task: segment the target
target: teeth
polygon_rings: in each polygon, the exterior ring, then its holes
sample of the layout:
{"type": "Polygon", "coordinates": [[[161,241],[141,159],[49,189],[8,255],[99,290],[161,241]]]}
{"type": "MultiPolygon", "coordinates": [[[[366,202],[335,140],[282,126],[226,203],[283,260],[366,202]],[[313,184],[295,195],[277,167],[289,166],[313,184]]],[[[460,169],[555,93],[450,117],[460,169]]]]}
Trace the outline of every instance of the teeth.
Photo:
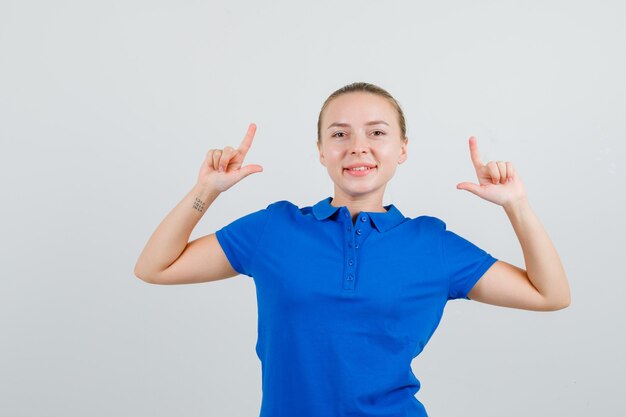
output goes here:
{"type": "Polygon", "coordinates": [[[358,167],[354,168],[351,168],[351,170],[360,171],[362,171],[370,169],[371,168],[365,167],[358,167]]]}

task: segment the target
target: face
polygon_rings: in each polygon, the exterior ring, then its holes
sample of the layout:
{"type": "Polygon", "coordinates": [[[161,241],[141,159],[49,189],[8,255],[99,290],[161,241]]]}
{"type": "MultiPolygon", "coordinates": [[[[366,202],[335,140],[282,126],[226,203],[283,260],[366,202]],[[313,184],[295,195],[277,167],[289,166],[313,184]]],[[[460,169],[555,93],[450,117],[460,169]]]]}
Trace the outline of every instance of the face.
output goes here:
{"type": "Polygon", "coordinates": [[[340,199],[371,198],[381,202],[387,182],[393,177],[398,165],[407,159],[406,142],[401,139],[401,133],[396,110],[386,98],[371,93],[361,92],[352,92],[337,97],[328,104],[321,118],[321,141],[318,145],[320,161],[326,168],[335,185],[335,197],[340,199]],[[357,170],[352,170],[356,167],[362,167],[357,170]]]}

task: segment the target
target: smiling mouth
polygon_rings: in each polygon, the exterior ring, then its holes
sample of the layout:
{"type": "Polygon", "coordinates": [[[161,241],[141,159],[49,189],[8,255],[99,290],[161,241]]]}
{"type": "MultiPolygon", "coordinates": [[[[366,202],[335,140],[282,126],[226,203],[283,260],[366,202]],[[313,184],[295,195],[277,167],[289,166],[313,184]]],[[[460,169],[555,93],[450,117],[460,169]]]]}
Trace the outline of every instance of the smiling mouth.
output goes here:
{"type": "Polygon", "coordinates": [[[370,170],[375,168],[377,167],[360,167],[356,168],[352,168],[350,169],[346,168],[345,170],[356,171],[365,171],[370,170]]]}
{"type": "Polygon", "coordinates": [[[361,167],[349,169],[345,168],[344,169],[345,172],[352,176],[363,176],[367,175],[373,171],[378,167],[375,166],[373,167],[361,167]]]}

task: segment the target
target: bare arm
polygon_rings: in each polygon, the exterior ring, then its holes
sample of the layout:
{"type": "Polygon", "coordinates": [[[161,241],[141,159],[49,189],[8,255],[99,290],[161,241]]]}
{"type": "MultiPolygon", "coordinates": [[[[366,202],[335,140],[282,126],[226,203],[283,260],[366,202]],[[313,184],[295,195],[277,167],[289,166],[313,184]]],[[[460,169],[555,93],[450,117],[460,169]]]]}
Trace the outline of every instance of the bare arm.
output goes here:
{"type": "Polygon", "coordinates": [[[217,251],[222,251],[215,238],[214,245],[207,245],[209,236],[188,243],[191,233],[203,215],[220,193],[197,184],[161,222],[148,241],[137,261],[134,271],[136,276],[147,282],[157,284],[177,284],[205,281],[210,279],[201,279],[199,275],[204,273],[206,278],[211,278],[212,265],[221,265],[221,270],[225,273],[229,273],[217,251]],[[178,258],[183,262],[176,265],[178,258]]]}
{"type": "Polygon", "coordinates": [[[203,215],[220,194],[245,177],[253,173],[262,171],[262,167],[258,165],[241,166],[252,141],[257,126],[251,124],[239,148],[226,147],[222,150],[209,150],[201,168],[197,183],[159,225],[153,233],[139,257],[134,269],[134,275],[149,283],[167,285],[206,282],[234,276],[238,273],[233,269],[217,240],[214,233],[188,243],[191,233],[203,215]]]}
{"type": "Polygon", "coordinates": [[[495,262],[467,294],[470,299],[494,305],[538,311],[548,311],[561,309],[570,305],[570,290],[565,271],[554,245],[529,204],[523,184],[510,162],[490,162],[485,165],[481,162],[475,138],[471,137],[470,142],[470,153],[479,181],[479,185],[467,182],[459,184],[457,188],[469,191],[486,200],[502,206],[510,220],[522,248],[526,270],[502,261],[495,262]]]}
{"type": "Polygon", "coordinates": [[[522,269],[501,261],[496,262],[483,276],[468,294],[468,298],[485,303],[502,306],[537,311],[552,311],[567,307],[570,303],[570,292],[567,278],[558,254],[547,233],[526,200],[511,207],[504,207],[520,243],[524,256],[526,270],[522,269]]]}

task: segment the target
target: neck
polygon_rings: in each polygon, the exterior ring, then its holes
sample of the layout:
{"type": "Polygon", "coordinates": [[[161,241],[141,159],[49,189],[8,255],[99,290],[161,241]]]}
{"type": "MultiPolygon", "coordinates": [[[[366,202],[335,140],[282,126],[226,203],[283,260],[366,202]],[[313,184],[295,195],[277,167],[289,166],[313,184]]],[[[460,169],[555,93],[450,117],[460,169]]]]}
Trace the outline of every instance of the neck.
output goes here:
{"type": "Polygon", "coordinates": [[[374,195],[373,193],[361,196],[348,195],[336,189],[334,197],[330,202],[332,206],[337,207],[346,206],[353,218],[360,212],[386,212],[382,202],[383,198],[384,189],[374,195]]]}

